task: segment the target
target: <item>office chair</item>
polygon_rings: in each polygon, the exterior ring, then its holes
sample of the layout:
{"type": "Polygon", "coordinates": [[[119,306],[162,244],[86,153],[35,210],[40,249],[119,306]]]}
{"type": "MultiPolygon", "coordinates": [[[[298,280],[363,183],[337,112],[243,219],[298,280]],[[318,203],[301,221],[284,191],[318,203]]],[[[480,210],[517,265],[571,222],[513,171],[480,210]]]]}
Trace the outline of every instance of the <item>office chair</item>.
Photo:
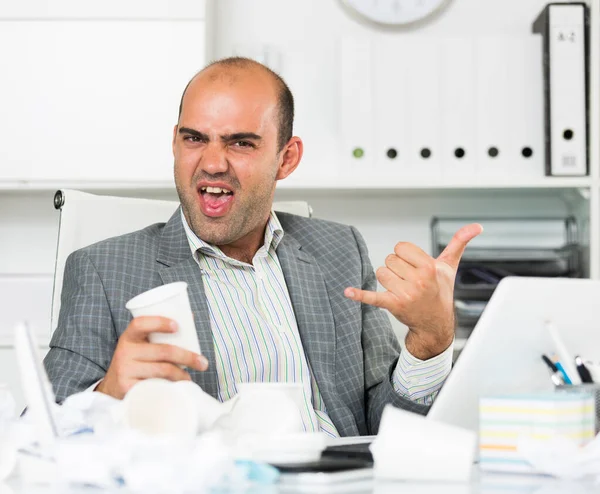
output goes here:
{"type": "MultiPolygon", "coordinates": [[[[69,254],[76,250],[108,238],[136,231],[154,223],[167,222],[179,205],[178,201],[159,200],[99,195],[68,189],[61,189],[56,192],[54,198],[54,207],[60,211],[60,216],[54,275],[51,316],[51,335],[57,327],[65,263],[69,254]]],[[[308,203],[301,201],[281,201],[273,204],[275,211],[291,213],[307,217],[312,217],[312,211],[308,203]]]]}

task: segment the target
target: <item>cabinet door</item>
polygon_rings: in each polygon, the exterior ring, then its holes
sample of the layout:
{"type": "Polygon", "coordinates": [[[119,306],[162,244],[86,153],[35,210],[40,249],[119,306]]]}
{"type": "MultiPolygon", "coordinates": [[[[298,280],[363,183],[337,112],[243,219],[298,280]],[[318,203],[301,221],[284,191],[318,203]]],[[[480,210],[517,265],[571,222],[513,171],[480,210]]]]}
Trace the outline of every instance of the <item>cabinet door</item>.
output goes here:
{"type": "Polygon", "coordinates": [[[140,182],[172,180],[171,140],[181,94],[188,79],[205,64],[205,20],[142,20],[120,19],[40,20],[0,20],[0,64],[3,74],[0,80],[0,179],[61,182],[140,182]]]}

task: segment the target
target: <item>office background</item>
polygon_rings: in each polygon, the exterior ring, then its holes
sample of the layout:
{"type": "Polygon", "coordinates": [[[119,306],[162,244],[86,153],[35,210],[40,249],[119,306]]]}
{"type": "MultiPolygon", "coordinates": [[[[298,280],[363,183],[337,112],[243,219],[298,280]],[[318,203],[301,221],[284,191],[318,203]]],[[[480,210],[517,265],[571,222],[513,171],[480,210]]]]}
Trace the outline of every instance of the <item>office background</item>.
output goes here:
{"type": "MultiPolygon", "coordinates": [[[[296,133],[305,140],[306,156],[295,175],[279,186],[278,199],[304,199],[312,205],[315,216],[356,225],[366,238],[374,265],[380,265],[398,240],[411,241],[431,252],[431,217],[442,215],[470,218],[576,216],[580,228],[585,275],[600,279],[600,178],[598,164],[598,91],[590,92],[590,176],[580,177],[546,177],[544,173],[542,58],[542,36],[532,33],[531,25],[547,2],[540,0],[454,0],[433,20],[410,30],[390,31],[357,21],[341,8],[337,0],[142,0],[93,2],[78,0],[27,0],[0,3],[0,202],[0,381],[17,383],[11,334],[15,321],[28,317],[43,345],[47,345],[58,214],[52,206],[53,191],[64,186],[102,193],[173,199],[171,136],[181,92],[188,79],[210,59],[236,54],[256,58],[283,74],[295,95],[297,110],[296,133]],[[489,156],[490,146],[499,149],[498,157],[489,156]],[[357,148],[365,153],[360,159],[353,156],[357,148]]],[[[590,2],[592,39],[591,88],[599,88],[599,2],[590,2]]]]}

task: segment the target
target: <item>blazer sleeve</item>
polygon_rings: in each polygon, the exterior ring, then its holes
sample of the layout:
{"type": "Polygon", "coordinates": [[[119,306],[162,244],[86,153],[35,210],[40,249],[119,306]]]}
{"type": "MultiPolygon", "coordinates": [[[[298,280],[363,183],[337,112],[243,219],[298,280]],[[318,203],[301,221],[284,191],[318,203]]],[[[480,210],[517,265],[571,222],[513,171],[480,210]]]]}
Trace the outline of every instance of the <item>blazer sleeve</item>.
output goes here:
{"type": "Polygon", "coordinates": [[[51,339],[49,352],[43,361],[52,384],[57,401],[62,402],[70,395],[85,390],[104,376],[110,364],[117,342],[117,338],[109,305],[102,281],[97,270],[86,251],[79,250],[71,254],[66,261],[58,325],[51,339]]]}
{"type": "MultiPolygon", "coordinates": [[[[375,435],[378,431],[384,407],[388,404],[413,412],[426,415],[430,407],[425,405],[418,404],[396,393],[392,384],[392,374],[396,366],[401,348],[390,322],[387,314],[384,310],[362,303],[362,343],[364,360],[367,426],[370,434],[375,435]]],[[[369,258],[365,241],[356,229],[352,227],[352,231],[357,243],[361,260],[362,270],[362,290],[377,291],[377,281],[369,258]]]]}

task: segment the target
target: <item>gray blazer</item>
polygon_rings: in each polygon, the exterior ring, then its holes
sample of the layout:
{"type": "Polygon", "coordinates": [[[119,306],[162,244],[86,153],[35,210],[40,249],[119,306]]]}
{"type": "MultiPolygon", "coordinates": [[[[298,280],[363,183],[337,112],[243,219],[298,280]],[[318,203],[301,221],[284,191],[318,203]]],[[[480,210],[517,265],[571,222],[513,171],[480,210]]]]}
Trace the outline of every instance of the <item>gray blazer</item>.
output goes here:
{"type": "MultiPolygon", "coordinates": [[[[349,300],[342,293],[347,286],[376,290],[376,281],[364,241],[355,228],[325,221],[278,213],[285,235],[276,249],[293,305],[304,350],[331,419],[342,436],[377,434],[384,405],[389,403],[424,415],[428,409],[396,394],[391,383],[391,374],[399,357],[400,348],[387,316],[382,310],[349,300]]],[[[177,281],[187,281],[200,345],[210,364],[214,362],[214,346],[201,273],[191,253],[178,210],[166,224],[156,224],[136,232],[106,240],[72,253],[66,263],[58,326],[50,342],[50,350],[44,362],[58,401],[87,388],[104,376],[108,368],[119,337],[133,319],[124,305],[130,298],[159,285],[177,281]]],[[[192,379],[213,397],[217,394],[216,366],[210,365],[206,372],[191,371],[192,379]]]]}

